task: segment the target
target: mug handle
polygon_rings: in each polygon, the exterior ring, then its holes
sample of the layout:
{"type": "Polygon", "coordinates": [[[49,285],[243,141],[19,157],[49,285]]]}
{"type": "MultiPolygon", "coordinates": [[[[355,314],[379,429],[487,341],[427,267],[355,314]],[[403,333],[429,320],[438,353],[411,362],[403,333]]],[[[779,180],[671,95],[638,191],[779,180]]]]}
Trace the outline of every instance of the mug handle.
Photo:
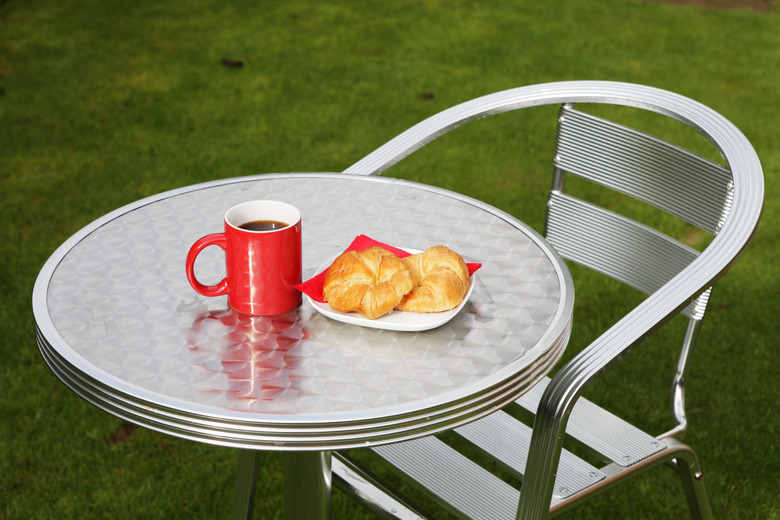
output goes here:
{"type": "Polygon", "coordinates": [[[194,290],[202,295],[212,297],[227,294],[228,284],[227,278],[223,278],[223,280],[216,285],[211,286],[207,286],[200,283],[195,276],[194,269],[194,262],[199,253],[208,246],[216,245],[225,250],[226,248],[226,237],[224,233],[216,233],[202,237],[193,244],[188,253],[186,263],[186,270],[187,278],[194,290]]]}

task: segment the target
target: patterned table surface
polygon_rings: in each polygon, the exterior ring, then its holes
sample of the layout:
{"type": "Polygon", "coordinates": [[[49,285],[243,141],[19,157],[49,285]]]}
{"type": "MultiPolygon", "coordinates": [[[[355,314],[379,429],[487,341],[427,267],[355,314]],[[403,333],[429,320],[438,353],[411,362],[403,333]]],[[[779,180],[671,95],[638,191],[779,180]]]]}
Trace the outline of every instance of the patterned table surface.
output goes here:
{"type": "MultiPolygon", "coordinates": [[[[212,444],[263,449],[329,449],[389,442],[441,431],[475,419],[518,397],[548,371],[564,351],[571,327],[574,288],[564,263],[538,234],[513,217],[476,200],[434,187],[387,178],[328,174],[279,174],[224,180],[184,188],[145,199],[104,216],[74,235],[53,254],[39,275],[32,299],[39,346],[48,366],[76,393],[112,414],[159,431],[212,444]],[[183,264],[190,245],[202,235],[221,231],[224,212],[235,204],[255,198],[287,201],[302,210],[304,279],[361,233],[399,247],[419,249],[442,243],[461,253],[467,261],[482,262],[469,303],[452,321],[436,329],[420,332],[394,332],[344,324],[323,316],[308,304],[276,317],[247,317],[230,310],[225,297],[207,298],[194,293],[187,281],[183,264]]],[[[224,276],[224,255],[218,248],[206,248],[195,267],[203,283],[214,283],[224,276]]]]}

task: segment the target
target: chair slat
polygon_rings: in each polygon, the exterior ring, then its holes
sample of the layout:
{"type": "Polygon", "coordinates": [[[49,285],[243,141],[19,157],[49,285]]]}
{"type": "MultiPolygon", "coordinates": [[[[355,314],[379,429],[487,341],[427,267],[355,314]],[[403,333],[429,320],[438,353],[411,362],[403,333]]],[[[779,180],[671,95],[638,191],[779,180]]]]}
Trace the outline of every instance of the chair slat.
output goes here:
{"type": "MultiPolygon", "coordinates": [[[[623,216],[559,192],[552,192],[549,197],[545,235],[563,257],[604,274],[647,294],[651,294],[667,282],[695,259],[699,252],[649,227],[623,216]]],[[[691,318],[700,319],[704,311],[709,294],[709,290],[684,310],[683,314],[691,318]]]]}
{"type": "Polygon", "coordinates": [[[462,518],[491,520],[514,519],[520,494],[516,489],[465,457],[442,441],[432,436],[410,441],[373,448],[375,452],[388,461],[392,466],[414,480],[452,513],[462,518]]]}
{"type": "Polygon", "coordinates": [[[560,112],[555,155],[556,166],[564,171],[578,175],[648,203],[712,234],[716,234],[730,209],[732,178],[730,172],[721,165],[667,142],[615,123],[576,110],[565,104],[560,112]]]}

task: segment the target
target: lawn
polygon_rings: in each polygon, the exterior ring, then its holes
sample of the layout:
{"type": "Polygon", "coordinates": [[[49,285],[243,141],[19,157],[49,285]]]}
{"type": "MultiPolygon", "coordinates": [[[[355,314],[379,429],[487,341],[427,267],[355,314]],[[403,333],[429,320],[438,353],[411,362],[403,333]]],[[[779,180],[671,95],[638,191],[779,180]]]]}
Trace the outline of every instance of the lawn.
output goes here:
{"type": "MultiPolygon", "coordinates": [[[[767,187],[763,223],[750,248],[714,291],[687,394],[691,427],[685,439],[700,453],[714,513],[721,518],[780,518],[778,429],[778,267],[780,151],[780,14],[778,10],[722,9],[628,0],[538,2],[531,0],[480,2],[453,0],[335,2],[331,0],[248,1],[0,0],[0,239],[4,245],[0,260],[0,385],[0,518],[224,518],[230,507],[236,457],[235,450],[192,443],[125,424],[76,397],[48,369],[36,348],[30,298],[37,271],[58,245],[84,225],[107,212],[145,196],[199,182],[265,172],[341,171],[404,129],[435,112],[483,94],[527,84],[572,79],[602,79],[642,83],[675,91],[707,104],[733,121],[754,145],[763,164],[767,187]]],[[[474,124],[436,142],[389,171],[387,175],[422,181],[473,195],[539,226],[542,217],[539,196],[549,183],[550,132],[555,113],[542,109],[523,117],[507,114],[474,124]]],[[[566,518],[673,518],[684,514],[685,502],[674,474],[659,469],[601,497],[566,518]]],[[[640,383],[657,383],[645,366],[669,367],[659,340],[622,362],[592,396],[618,410],[662,423],[671,372],[656,393],[639,393],[641,402],[626,399],[640,383]]],[[[600,285],[578,294],[576,333],[569,350],[580,349],[620,313],[622,302],[610,299],[611,285],[600,285]]],[[[281,467],[277,454],[265,453],[256,502],[257,518],[281,518],[281,467]]],[[[369,518],[337,492],[334,498],[335,518],[369,518]]],[[[661,341],[681,328],[674,321],[660,336],[661,341]]]]}

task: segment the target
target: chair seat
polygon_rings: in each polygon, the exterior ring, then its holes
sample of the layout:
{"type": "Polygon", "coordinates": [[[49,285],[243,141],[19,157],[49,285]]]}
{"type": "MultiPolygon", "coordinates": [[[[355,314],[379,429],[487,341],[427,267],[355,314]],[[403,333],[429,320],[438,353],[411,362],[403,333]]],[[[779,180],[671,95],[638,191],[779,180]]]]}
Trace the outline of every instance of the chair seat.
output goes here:
{"type": "MultiPolygon", "coordinates": [[[[485,455],[496,460],[496,465],[521,480],[525,470],[532,431],[530,427],[515,419],[506,412],[497,412],[481,420],[454,430],[460,435],[476,447],[485,455]]],[[[599,469],[564,449],[562,453],[553,494],[554,498],[565,498],[603,479],[605,475],[599,469]]]]}
{"type": "MultiPolygon", "coordinates": [[[[390,463],[394,469],[413,481],[429,495],[441,501],[452,513],[465,518],[515,519],[520,491],[438,438],[431,436],[410,441],[373,448],[374,452],[390,463]]],[[[666,449],[663,443],[588,400],[581,398],[574,407],[567,426],[567,434],[607,461],[611,461],[618,468],[608,471],[611,478],[620,472],[620,467],[627,468],[666,449]]],[[[504,411],[500,411],[454,430],[483,454],[486,467],[497,467],[522,481],[531,439],[531,428],[504,411]]],[[[553,493],[552,507],[606,479],[608,474],[564,448],[561,455],[553,493]]],[[[550,378],[545,378],[515,403],[534,413],[550,378]]],[[[343,479],[346,468],[334,467],[334,473],[343,479]]]]}
{"type": "MultiPolygon", "coordinates": [[[[628,467],[647,458],[664,449],[664,445],[659,440],[637,428],[597,405],[581,397],[573,409],[566,430],[567,435],[606,459],[624,467],[628,467]]],[[[545,378],[515,402],[530,412],[535,413],[543,393],[550,379],[545,378]]]]}

